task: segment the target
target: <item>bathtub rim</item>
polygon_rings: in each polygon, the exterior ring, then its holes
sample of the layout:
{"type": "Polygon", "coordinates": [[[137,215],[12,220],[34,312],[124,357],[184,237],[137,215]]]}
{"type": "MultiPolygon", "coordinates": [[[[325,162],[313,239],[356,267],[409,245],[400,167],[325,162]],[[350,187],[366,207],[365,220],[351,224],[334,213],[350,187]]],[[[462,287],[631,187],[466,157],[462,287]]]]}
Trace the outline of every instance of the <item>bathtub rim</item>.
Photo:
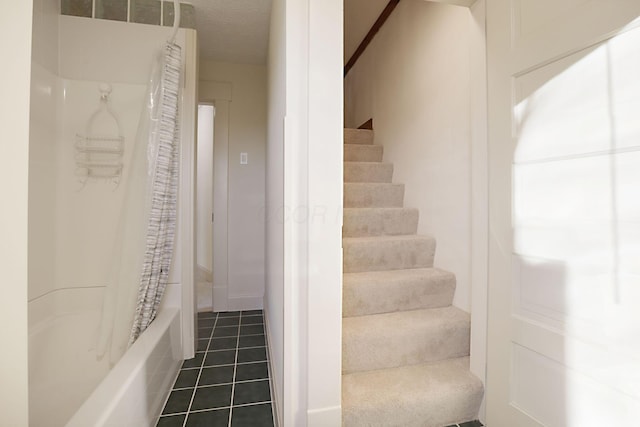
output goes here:
{"type": "MultiPolygon", "coordinates": [[[[126,393],[144,370],[147,362],[164,334],[169,333],[174,322],[180,323],[180,309],[173,307],[165,307],[158,314],[154,321],[149,327],[127,351],[69,420],[65,427],[84,427],[91,425],[96,427],[109,425],[109,418],[116,412],[126,393]]],[[[171,349],[175,357],[170,370],[167,375],[167,382],[173,381],[178,374],[182,360],[180,355],[181,349],[171,349]]],[[[171,390],[170,383],[164,392],[164,399],[160,399],[163,404],[171,390]]],[[[154,423],[162,412],[162,404],[156,410],[154,423]]]]}

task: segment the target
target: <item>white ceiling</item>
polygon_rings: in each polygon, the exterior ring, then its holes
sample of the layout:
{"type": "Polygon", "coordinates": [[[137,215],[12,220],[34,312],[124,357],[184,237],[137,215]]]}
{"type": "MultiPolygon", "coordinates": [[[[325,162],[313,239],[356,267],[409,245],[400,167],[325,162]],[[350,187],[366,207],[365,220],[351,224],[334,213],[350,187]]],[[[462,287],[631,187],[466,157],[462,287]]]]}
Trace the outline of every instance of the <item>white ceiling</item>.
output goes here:
{"type": "MultiPolygon", "coordinates": [[[[201,57],[202,59],[236,63],[264,64],[266,62],[271,5],[271,0],[187,0],[194,5],[201,57]]],[[[344,56],[345,64],[354,52],[387,4],[389,0],[344,0],[344,56]]],[[[475,0],[430,0],[455,4],[470,4],[475,0]]]]}
{"type": "Polygon", "coordinates": [[[194,5],[196,23],[201,59],[235,63],[262,64],[266,63],[271,7],[271,0],[187,0],[194,5]]]}

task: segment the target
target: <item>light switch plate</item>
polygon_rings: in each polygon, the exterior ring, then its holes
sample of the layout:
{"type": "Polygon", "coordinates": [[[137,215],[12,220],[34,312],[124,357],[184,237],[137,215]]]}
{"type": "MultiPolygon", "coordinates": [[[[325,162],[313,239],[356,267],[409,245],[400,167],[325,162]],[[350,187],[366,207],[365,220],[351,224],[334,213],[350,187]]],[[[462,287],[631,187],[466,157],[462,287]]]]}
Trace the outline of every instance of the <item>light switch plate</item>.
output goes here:
{"type": "Polygon", "coordinates": [[[241,152],[240,155],[240,163],[241,165],[245,165],[248,164],[248,153],[244,152],[241,152]]]}

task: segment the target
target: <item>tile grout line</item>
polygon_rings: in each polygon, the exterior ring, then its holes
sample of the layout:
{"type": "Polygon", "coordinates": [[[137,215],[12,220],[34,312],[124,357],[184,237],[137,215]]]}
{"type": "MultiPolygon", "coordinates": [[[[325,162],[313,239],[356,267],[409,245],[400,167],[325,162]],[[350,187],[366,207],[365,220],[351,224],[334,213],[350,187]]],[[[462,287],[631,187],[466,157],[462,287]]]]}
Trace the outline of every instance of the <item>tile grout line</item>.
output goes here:
{"type": "MultiPolygon", "coordinates": [[[[232,348],[220,348],[222,349],[208,350],[197,351],[200,352],[213,352],[226,351],[230,351],[234,349],[232,348]]],[[[266,348],[266,346],[262,345],[264,346],[241,347],[239,347],[240,350],[251,349],[262,348],[266,348]]],[[[243,362],[241,363],[245,363],[247,362],[243,362]]],[[[188,369],[190,368],[186,368],[184,369],[188,369]]]]}
{"type": "Polygon", "coordinates": [[[238,319],[238,334],[236,340],[236,347],[235,354],[234,369],[232,381],[231,401],[230,402],[229,414],[228,427],[231,427],[232,425],[233,403],[235,390],[236,378],[237,366],[239,349],[240,331],[241,326],[242,322],[242,314],[240,311],[240,315],[238,319]]]}
{"type": "MultiPolygon", "coordinates": [[[[208,388],[229,385],[231,385],[235,382],[231,381],[233,382],[228,382],[209,384],[204,385],[197,387],[200,388],[208,388]]],[[[258,379],[254,379],[237,381],[234,383],[240,384],[256,382],[262,381],[266,381],[268,379],[266,378],[256,378],[258,379]]],[[[191,388],[193,387],[181,387],[179,388],[173,388],[172,391],[181,391],[186,390],[191,388]]]]}
{"type": "Polygon", "coordinates": [[[267,375],[269,387],[269,394],[271,401],[271,416],[272,424],[274,427],[278,425],[276,418],[274,396],[272,395],[273,389],[271,370],[270,353],[267,336],[267,329],[265,325],[265,314],[263,309],[262,313],[264,338],[265,342],[265,348],[267,363],[267,375]]]}
{"type": "MultiPolygon", "coordinates": [[[[186,412],[179,412],[161,415],[159,417],[181,416],[185,417],[180,426],[185,427],[190,414],[206,412],[214,410],[229,410],[228,427],[232,425],[233,421],[232,417],[234,408],[250,407],[260,405],[269,405],[273,417],[273,400],[270,392],[269,399],[265,401],[234,404],[235,388],[237,384],[260,382],[266,381],[271,383],[271,377],[268,372],[267,378],[257,378],[237,381],[237,369],[239,365],[245,365],[267,363],[268,370],[268,353],[265,360],[250,360],[239,364],[239,350],[263,349],[267,353],[267,344],[240,348],[240,339],[244,336],[264,336],[265,332],[247,335],[241,335],[241,327],[246,326],[264,326],[264,313],[258,314],[245,314],[240,311],[238,317],[235,351],[235,359],[233,364],[211,365],[206,365],[206,356],[217,351],[230,351],[234,348],[213,350],[215,329],[222,327],[235,327],[218,325],[219,320],[228,317],[220,317],[220,313],[216,313],[213,317],[198,320],[213,320],[213,325],[208,338],[199,338],[199,340],[207,339],[206,349],[202,353],[202,360],[199,366],[180,368],[180,371],[194,371],[198,369],[197,376],[186,412]],[[231,398],[228,406],[213,408],[192,409],[196,393],[199,388],[210,388],[210,387],[231,385],[231,398]],[[231,383],[207,384],[199,387],[199,382],[202,377],[205,368],[220,367],[230,367],[233,366],[233,377],[231,383]],[[252,317],[262,317],[262,323],[243,324],[244,320],[255,321],[252,317]]],[[[175,381],[171,391],[187,391],[190,387],[175,388],[175,381]]],[[[234,338],[232,337],[218,337],[220,338],[234,338]]],[[[203,331],[206,328],[198,328],[203,331]]]]}
{"type": "MultiPolygon", "coordinates": [[[[192,404],[197,390],[197,386],[199,382],[202,373],[202,369],[205,362],[206,351],[203,357],[196,380],[193,390],[185,418],[183,422],[183,427],[186,427],[186,425],[189,413],[190,413],[192,404]]],[[[212,335],[218,320],[218,314],[216,314],[213,327],[207,345],[207,351],[211,343],[212,335]]]]}
{"type": "MultiPolygon", "coordinates": [[[[245,365],[259,363],[264,363],[269,361],[266,359],[261,359],[259,360],[255,360],[243,362],[235,363],[226,363],[210,365],[203,365],[202,368],[228,367],[236,365],[245,365]]],[[[196,368],[185,368],[180,370],[192,370],[201,369],[198,367],[194,367],[196,368]]],[[[224,351],[231,351],[234,349],[227,349],[225,350],[221,350],[224,351]]],[[[240,348],[239,350],[244,350],[244,348],[240,348]]],[[[207,354],[204,352],[198,352],[200,353],[207,354]]],[[[187,387],[182,387],[185,388],[189,388],[187,387]]]]}
{"type": "MultiPolygon", "coordinates": [[[[188,412],[191,413],[198,413],[215,411],[229,409],[255,406],[267,404],[272,404],[271,399],[266,401],[252,402],[250,403],[234,405],[226,406],[211,408],[199,409],[188,412]]],[[[181,415],[185,413],[181,413],[177,415],[181,415]]]]}

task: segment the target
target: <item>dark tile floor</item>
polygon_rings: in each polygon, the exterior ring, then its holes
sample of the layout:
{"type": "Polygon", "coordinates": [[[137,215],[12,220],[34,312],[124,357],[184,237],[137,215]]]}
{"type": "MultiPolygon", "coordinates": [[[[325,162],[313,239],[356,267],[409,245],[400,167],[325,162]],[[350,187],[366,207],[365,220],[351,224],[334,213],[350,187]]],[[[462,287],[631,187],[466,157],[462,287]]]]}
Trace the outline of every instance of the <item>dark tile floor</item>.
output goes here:
{"type": "Polygon", "coordinates": [[[196,356],[184,362],[156,427],[274,427],[267,361],[267,352],[263,322],[263,314],[261,310],[214,313],[199,313],[198,318],[199,337],[196,356]]]}
{"type": "Polygon", "coordinates": [[[483,425],[480,421],[476,420],[477,421],[463,422],[465,423],[456,424],[448,426],[446,427],[483,427],[483,425]]]}

